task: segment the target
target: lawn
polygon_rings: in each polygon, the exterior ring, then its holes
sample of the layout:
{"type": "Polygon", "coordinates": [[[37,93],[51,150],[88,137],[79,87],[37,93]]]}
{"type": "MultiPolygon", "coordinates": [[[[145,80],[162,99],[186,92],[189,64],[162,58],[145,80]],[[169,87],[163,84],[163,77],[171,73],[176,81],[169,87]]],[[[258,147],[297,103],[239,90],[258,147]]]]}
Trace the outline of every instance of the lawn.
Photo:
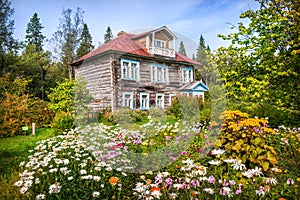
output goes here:
{"type": "Polygon", "coordinates": [[[225,116],[225,122],[222,126],[222,131],[217,137],[213,139],[217,125],[182,121],[167,121],[163,123],[150,117],[133,129],[126,129],[121,126],[100,123],[72,130],[65,134],[49,138],[55,133],[45,131],[45,138],[40,138],[43,134],[36,136],[17,137],[9,149],[3,146],[3,141],[7,143],[13,138],[1,139],[1,151],[13,152],[11,161],[7,165],[7,169],[20,163],[20,168],[15,166],[10,179],[1,186],[3,199],[23,198],[28,199],[153,199],[286,199],[299,199],[300,167],[299,157],[300,145],[300,129],[290,129],[282,126],[277,129],[268,128],[266,119],[251,118],[245,113],[237,111],[229,111],[225,116]],[[39,141],[36,145],[32,140],[39,141]],[[16,143],[27,144],[23,146],[16,143]]]}
{"type": "Polygon", "coordinates": [[[30,155],[29,150],[33,149],[38,141],[44,140],[55,136],[55,129],[43,128],[38,131],[37,135],[28,134],[23,136],[18,136],[7,138],[0,138],[0,180],[1,190],[0,199],[8,199],[3,196],[5,191],[9,191],[11,188],[11,180],[16,178],[19,172],[19,163],[25,159],[30,155]]]}

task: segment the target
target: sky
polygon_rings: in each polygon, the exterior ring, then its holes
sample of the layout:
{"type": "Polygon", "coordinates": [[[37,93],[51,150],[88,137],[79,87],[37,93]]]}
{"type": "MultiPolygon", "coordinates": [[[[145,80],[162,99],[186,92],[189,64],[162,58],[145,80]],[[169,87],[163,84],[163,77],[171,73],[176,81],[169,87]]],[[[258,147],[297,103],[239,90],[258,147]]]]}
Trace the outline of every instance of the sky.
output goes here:
{"type": "MultiPolygon", "coordinates": [[[[209,45],[212,50],[214,50],[221,46],[227,46],[229,43],[217,37],[218,34],[227,34],[232,31],[230,24],[236,24],[244,21],[238,17],[241,13],[249,9],[258,10],[258,3],[253,0],[111,0],[16,0],[11,0],[11,7],[16,10],[12,18],[15,22],[14,37],[22,42],[25,37],[27,24],[35,12],[39,15],[40,21],[44,27],[42,31],[46,38],[50,39],[59,26],[59,20],[62,16],[63,9],[71,9],[76,12],[77,7],[81,8],[84,12],[84,21],[87,25],[92,36],[94,45],[97,46],[103,42],[103,36],[108,26],[110,26],[114,35],[121,31],[129,32],[151,28],[155,29],[165,25],[173,32],[185,36],[184,42],[190,42],[197,46],[199,43],[199,38],[202,33],[205,40],[206,45],[209,45]]],[[[188,43],[184,46],[190,46],[188,43]]]]}

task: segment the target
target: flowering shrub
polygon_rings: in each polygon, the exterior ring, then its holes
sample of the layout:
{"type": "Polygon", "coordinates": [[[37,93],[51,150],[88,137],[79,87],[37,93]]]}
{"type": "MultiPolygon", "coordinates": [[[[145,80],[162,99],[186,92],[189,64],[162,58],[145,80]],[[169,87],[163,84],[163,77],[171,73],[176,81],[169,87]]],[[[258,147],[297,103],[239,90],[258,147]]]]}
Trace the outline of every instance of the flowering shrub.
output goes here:
{"type": "MultiPolygon", "coordinates": [[[[204,158],[200,159],[200,155],[203,151],[202,146],[208,138],[207,126],[197,123],[188,124],[180,121],[172,123],[168,122],[164,124],[152,121],[149,116],[149,122],[134,130],[125,129],[118,126],[111,126],[100,124],[70,131],[62,135],[39,142],[26,162],[19,163],[22,169],[19,180],[14,185],[19,189],[21,194],[30,199],[156,199],[257,199],[261,198],[268,199],[296,199],[300,197],[299,188],[300,177],[296,168],[294,173],[285,172],[284,165],[279,161],[277,167],[273,166],[266,171],[257,163],[243,162],[242,158],[232,156],[232,152],[222,147],[211,150],[204,158]],[[151,155],[154,151],[156,156],[161,148],[165,150],[165,156],[153,161],[151,155]],[[134,157],[130,152],[138,153],[142,156],[134,157]]],[[[266,143],[285,135],[284,131],[267,129],[266,143]]],[[[295,146],[291,146],[295,151],[299,151],[299,129],[294,134],[295,146]]],[[[277,152],[287,144],[284,138],[278,146],[277,152]]],[[[247,114],[240,113],[237,117],[247,119],[247,114]]],[[[230,112],[231,119],[235,118],[238,112],[230,112]]],[[[280,155],[276,154],[276,158],[280,155]]]]}
{"type": "Polygon", "coordinates": [[[225,115],[225,122],[223,126],[223,130],[221,134],[220,139],[216,142],[215,147],[216,148],[224,147],[228,153],[228,156],[224,156],[223,159],[230,157],[235,158],[239,158],[241,163],[245,164],[249,167],[254,167],[256,164],[262,167],[264,171],[267,171],[270,167],[278,162],[276,158],[277,153],[272,146],[267,143],[267,139],[270,134],[275,134],[274,130],[268,127],[266,119],[249,118],[248,114],[238,111],[227,111],[225,115]]]}

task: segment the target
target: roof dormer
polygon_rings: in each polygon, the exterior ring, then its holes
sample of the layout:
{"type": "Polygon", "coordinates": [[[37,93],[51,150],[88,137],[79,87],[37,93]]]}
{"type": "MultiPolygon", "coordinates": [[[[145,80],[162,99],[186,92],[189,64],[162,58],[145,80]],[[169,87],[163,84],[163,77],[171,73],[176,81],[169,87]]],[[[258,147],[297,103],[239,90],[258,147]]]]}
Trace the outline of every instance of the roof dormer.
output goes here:
{"type": "Polygon", "coordinates": [[[176,36],[165,26],[162,27],[148,32],[146,32],[141,34],[134,38],[143,44],[148,50],[149,53],[153,55],[165,56],[168,57],[175,58],[175,44],[176,36]]]}

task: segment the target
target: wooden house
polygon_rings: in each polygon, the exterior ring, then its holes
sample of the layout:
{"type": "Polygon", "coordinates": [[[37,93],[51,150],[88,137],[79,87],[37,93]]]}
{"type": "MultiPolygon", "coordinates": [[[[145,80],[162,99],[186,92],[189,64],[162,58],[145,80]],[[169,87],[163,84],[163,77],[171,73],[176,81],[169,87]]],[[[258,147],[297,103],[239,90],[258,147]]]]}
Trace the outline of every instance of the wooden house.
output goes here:
{"type": "Polygon", "coordinates": [[[123,106],[135,109],[147,110],[151,107],[167,108],[171,103],[174,96],[180,94],[184,94],[190,96],[198,96],[204,100],[204,92],[208,91],[208,87],[204,85],[201,81],[195,81],[195,66],[201,64],[175,51],[175,43],[176,37],[167,27],[163,27],[140,34],[131,34],[124,32],[120,32],[117,37],[109,42],[85,55],[71,64],[75,66],[75,78],[82,77],[87,83],[87,88],[95,99],[91,106],[96,110],[102,109],[110,105],[113,110],[123,106]]]}

